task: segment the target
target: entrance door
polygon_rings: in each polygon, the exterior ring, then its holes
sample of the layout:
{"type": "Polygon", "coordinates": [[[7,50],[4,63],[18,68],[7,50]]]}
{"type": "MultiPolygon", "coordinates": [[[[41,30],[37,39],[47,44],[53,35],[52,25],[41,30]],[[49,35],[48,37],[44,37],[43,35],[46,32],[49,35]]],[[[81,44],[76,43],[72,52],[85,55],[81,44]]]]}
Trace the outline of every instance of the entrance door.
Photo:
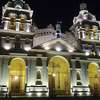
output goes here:
{"type": "Polygon", "coordinates": [[[11,90],[12,88],[11,93],[13,95],[18,95],[18,94],[20,90],[20,81],[21,81],[19,76],[11,76],[11,90]]]}
{"type": "Polygon", "coordinates": [[[12,95],[16,95],[14,96],[19,95],[24,95],[26,80],[26,70],[25,65],[26,67],[24,60],[20,58],[14,58],[13,60],[12,58],[9,68],[9,94],[12,95]]]}
{"type": "Polygon", "coordinates": [[[48,70],[49,84],[49,94],[52,96],[61,96],[61,95],[65,96],[70,95],[70,72],[69,63],[64,57],[60,56],[55,56],[51,58],[48,64],[48,70]]]}
{"type": "Polygon", "coordinates": [[[50,96],[55,96],[55,91],[54,93],[55,89],[55,81],[54,77],[51,76],[53,75],[49,75],[49,88],[50,96]]]}

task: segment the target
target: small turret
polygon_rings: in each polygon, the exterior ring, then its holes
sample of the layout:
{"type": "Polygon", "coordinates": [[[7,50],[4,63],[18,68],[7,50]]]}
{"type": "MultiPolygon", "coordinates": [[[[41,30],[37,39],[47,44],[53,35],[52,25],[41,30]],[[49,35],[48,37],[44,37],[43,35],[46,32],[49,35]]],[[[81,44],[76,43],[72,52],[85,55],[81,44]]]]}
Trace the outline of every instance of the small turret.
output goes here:
{"type": "Polygon", "coordinates": [[[81,3],[80,6],[80,10],[87,10],[87,4],[85,3],[81,3]]]}
{"type": "Polygon", "coordinates": [[[61,23],[63,22],[59,21],[61,22],[57,22],[56,27],[56,33],[58,39],[60,37],[62,32],[61,31],[61,23]]]}
{"type": "Polygon", "coordinates": [[[87,4],[86,3],[82,3],[81,5],[80,3],[80,11],[78,16],[76,17],[74,17],[73,24],[81,23],[82,21],[87,20],[96,21],[96,17],[87,10],[87,4]]]}

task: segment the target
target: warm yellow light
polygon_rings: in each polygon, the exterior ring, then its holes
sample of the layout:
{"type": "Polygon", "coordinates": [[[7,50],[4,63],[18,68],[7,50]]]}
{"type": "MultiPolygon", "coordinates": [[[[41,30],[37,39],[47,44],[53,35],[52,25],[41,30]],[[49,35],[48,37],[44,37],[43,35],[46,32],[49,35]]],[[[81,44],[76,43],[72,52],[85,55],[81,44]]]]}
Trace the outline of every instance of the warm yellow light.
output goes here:
{"type": "MultiPolygon", "coordinates": [[[[58,89],[58,88],[55,88],[58,87],[59,85],[59,89],[59,90],[63,91],[61,90],[67,91],[65,92],[70,94],[70,67],[68,66],[70,66],[68,61],[66,61],[68,60],[61,56],[54,56],[54,58],[53,56],[49,62],[48,67],[48,75],[51,77],[52,74],[52,77],[51,79],[50,77],[49,80],[51,81],[49,81],[51,85],[54,85],[55,87],[54,91],[55,90],[58,89]],[[53,77],[54,84],[53,82],[52,84],[52,79],[53,77]],[[69,85],[64,85],[67,84],[69,85]]],[[[56,90],[55,93],[57,93],[56,90]]]]}
{"type": "Polygon", "coordinates": [[[16,76],[14,78],[15,80],[19,80],[17,79],[20,77],[16,76]]]}
{"type": "Polygon", "coordinates": [[[56,75],[55,73],[52,74],[54,78],[56,75]]]}
{"type": "Polygon", "coordinates": [[[20,84],[18,86],[18,92],[22,94],[23,95],[25,90],[26,76],[26,65],[24,59],[20,58],[13,58],[10,63],[9,68],[9,76],[13,76],[10,78],[9,79],[8,85],[9,83],[8,89],[9,87],[8,92],[11,92],[16,93],[14,92],[13,91],[13,86],[17,83],[19,82],[20,84]]]}

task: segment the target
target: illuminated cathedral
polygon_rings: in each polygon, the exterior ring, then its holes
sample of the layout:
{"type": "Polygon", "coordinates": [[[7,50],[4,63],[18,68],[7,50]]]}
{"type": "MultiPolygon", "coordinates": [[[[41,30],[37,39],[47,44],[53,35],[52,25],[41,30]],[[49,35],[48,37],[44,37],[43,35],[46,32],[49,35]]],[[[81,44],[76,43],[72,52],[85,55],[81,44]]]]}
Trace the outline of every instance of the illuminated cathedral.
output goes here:
{"type": "Polygon", "coordinates": [[[7,3],[2,9],[2,21],[0,27],[0,96],[10,95],[11,96],[28,96],[33,97],[66,96],[89,96],[100,95],[100,69],[100,32],[100,21],[97,21],[95,16],[88,11],[85,3],[80,5],[80,10],[78,16],[73,18],[73,24],[70,28],[70,32],[62,32],[61,27],[61,23],[59,22],[54,26],[51,24],[46,27],[41,29],[34,25],[32,20],[33,12],[30,7],[25,1],[21,0],[12,0],[7,3]]]}

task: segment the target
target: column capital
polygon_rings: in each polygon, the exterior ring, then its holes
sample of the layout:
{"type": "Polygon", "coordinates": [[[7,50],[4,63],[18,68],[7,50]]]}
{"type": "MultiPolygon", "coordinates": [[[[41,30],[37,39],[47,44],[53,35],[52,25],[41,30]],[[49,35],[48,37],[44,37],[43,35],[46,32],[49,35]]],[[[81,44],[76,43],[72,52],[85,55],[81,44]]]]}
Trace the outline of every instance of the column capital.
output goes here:
{"type": "Polygon", "coordinates": [[[26,23],[25,31],[28,32],[30,32],[30,27],[31,23],[26,23]]]}

